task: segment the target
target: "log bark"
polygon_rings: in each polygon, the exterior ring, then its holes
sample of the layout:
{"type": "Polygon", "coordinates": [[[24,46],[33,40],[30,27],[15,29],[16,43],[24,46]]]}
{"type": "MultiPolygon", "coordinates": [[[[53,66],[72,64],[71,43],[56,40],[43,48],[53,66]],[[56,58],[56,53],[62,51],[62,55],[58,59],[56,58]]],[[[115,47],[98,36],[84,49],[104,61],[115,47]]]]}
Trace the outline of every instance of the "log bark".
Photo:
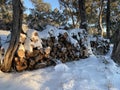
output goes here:
{"type": "Polygon", "coordinates": [[[19,58],[15,57],[14,60],[14,65],[16,66],[14,66],[17,72],[18,71],[19,72],[24,70],[27,69],[28,65],[27,66],[27,61],[24,59],[20,60],[19,58]]]}

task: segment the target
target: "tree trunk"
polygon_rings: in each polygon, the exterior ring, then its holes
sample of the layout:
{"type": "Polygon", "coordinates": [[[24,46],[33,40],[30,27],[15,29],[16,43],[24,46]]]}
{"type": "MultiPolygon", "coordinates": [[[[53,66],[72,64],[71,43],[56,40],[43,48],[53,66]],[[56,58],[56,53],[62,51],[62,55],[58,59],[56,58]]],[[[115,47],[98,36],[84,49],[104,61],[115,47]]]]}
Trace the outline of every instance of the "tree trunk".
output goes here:
{"type": "Polygon", "coordinates": [[[112,56],[111,56],[114,61],[119,64],[120,64],[120,30],[117,30],[114,35],[114,39],[113,42],[114,40],[114,45],[112,53],[112,56]]]}
{"type": "Polygon", "coordinates": [[[23,7],[22,9],[22,4],[20,0],[12,0],[13,8],[13,23],[11,35],[11,38],[9,46],[4,58],[4,61],[1,68],[1,71],[5,72],[9,72],[11,70],[12,62],[14,56],[18,46],[19,41],[20,33],[22,29],[22,21],[23,9],[22,11],[23,7]]]}
{"type": "Polygon", "coordinates": [[[110,0],[108,0],[107,3],[107,8],[106,21],[106,28],[107,34],[107,38],[110,39],[110,0]]]}
{"type": "Polygon", "coordinates": [[[103,4],[104,0],[101,0],[100,3],[100,11],[99,15],[98,28],[98,34],[102,36],[103,36],[103,32],[102,21],[102,16],[103,8],[103,4]]]}
{"type": "Polygon", "coordinates": [[[85,29],[87,32],[87,24],[86,15],[85,4],[85,0],[78,0],[79,6],[80,17],[81,19],[80,28],[85,29]]]}

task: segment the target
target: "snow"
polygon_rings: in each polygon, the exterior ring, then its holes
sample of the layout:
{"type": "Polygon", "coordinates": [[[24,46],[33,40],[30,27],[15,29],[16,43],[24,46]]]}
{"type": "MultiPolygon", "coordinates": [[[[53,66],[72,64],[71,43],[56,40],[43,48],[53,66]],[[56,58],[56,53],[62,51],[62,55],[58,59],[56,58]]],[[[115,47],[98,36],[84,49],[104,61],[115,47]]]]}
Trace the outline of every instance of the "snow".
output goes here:
{"type": "Polygon", "coordinates": [[[48,25],[47,24],[46,29],[39,33],[39,36],[44,39],[46,39],[50,37],[50,35],[53,36],[57,37],[56,38],[60,35],[58,34],[63,34],[68,32],[65,30],[59,29],[53,26],[48,25]]]}
{"type": "Polygon", "coordinates": [[[21,33],[20,35],[20,39],[19,42],[24,43],[25,38],[26,40],[26,35],[21,33]]]}
{"type": "MultiPolygon", "coordinates": [[[[68,36],[67,41],[69,42],[76,47],[78,47],[79,50],[80,48],[80,47],[78,43],[78,41],[77,41],[78,40],[80,40],[80,38],[83,38],[87,36],[87,34],[84,29],[72,29],[67,31],[62,29],[59,29],[53,26],[47,25],[45,30],[44,30],[41,32],[39,32],[39,36],[43,39],[47,39],[51,37],[55,37],[56,40],[58,40],[58,37],[61,33],[62,35],[66,33],[67,33],[68,36]],[[77,38],[77,40],[76,40],[76,39],[75,39],[71,36],[76,35],[77,37],[77,38]]],[[[86,42],[84,43],[82,44],[85,44],[87,46],[86,42]]]]}
{"type": "Polygon", "coordinates": [[[46,47],[45,49],[45,53],[48,54],[50,53],[51,49],[50,47],[46,47]]]}
{"type": "MultiPolygon", "coordinates": [[[[59,63],[55,66],[47,67],[49,68],[40,69],[32,71],[26,71],[19,73],[6,73],[0,72],[0,89],[3,90],[43,90],[120,90],[120,85],[119,87],[120,79],[120,68],[114,63],[112,59],[110,59],[110,55],[104,56],[97,56],[91,55],[90,57],[86,59],[82,59],[78,61],[75,61],[63,64],[64,63],[59,63]],[[106,62],[108,63],[105,63],[106,62]]],[[[112,51],[112,48],[111,49],[112,51]]]]}
{"type": "Polygon", "coordinates": [[[25,53],[25,50],[24,45],[20,44],[18,50],[23,50],[25,53]]]}
{"type": "MultiPolygon", "coordinates": [[[[6,53],[7,50],[9,45],[10,35],[10,31],[8,31],[0,30],[0,34],[1,42],[2,45],[1,49],[4,49],[4,53],[6,53]]],[[[0,55],[0,59],[1,61],[0,62],[3,63],[3,58],[5,54],[3,55],[0,55]]],[[[1,52],[0,51],[0,53],[1,53],[1,52]]]]}
{"type": "Polygon", "coordinates": [[[38,34],[38,32],[36,30],[30,29],[27,31],[27,37],[25,41],[25,44],[24,44],[25,50],[29,51],[29,52],[33,52],[33,46],[35,48],[37,47],[39,49],[42,48],[42,41],[39,35],[35,35],[37,33],[38,34]],[[33,40],[31,41],[31,40],[33,40]],[[32,42],[32,41],[34,41],[32,42]]]}
{"type": "MultiPolygon", "coordinates": [[[[7,37],[10,33],[9,31],[0,30],[0,35],[2,45],[3,44],[6,42],[8,42],[6,41],[7,37]]],[[[10,38],[10,36],[7,38],[9,38],[8,41],[10,38]]]]}
{"type": "Polygon", "coordinates": [[[33,52],[33,48],[31,47],[32,41],[31,43],[30,38],[26,38],[24,46],[26,51],[33,52]]]}
{"type": "Polygon", "coordinates": [[[56,70],[54,71],[60,72],[64,72],[69,70],[69,67],[67,65],[60,63],[62,64],[57,64],[54,69],[56,70]]]}
{"type": "MultiPolygon", "coordinates": [[[[26,71],[18,73],[19,72],[8,73],[4,73],[0,71],[0,90],[120,90],[120,67],[117,66],[110,57],[113,46],[114,45],[109,46],[111,47],[109,53],[105,56],[96,56],[92,54],[91,54],[89,58],[85,59],[81,59],[77,61],[74,61],[66,63],[62,64],[64,63],[59,62],[60,60],[56,61],[58,62],[56,66],[53,66],[42,69],[40,69],[32,71],[26,71]]],[[[42,37],[46,35],[49,35],[47,34],[42,32],[39,34],[41,38],[42,37]]],[[[57,36],[58,32],[63,32],[61,29],[60,31],[50,32],[56,34],[57,36]]],[[[24,49],[22,46],[20,47],[23,49],[24,49]]],[[[57,29],[55,28],[54,28],[55,30],[57,29]]],[[[48,29],[47,33],[49,31],[48,29]]],[[[50,49],[49,46],[48,49],[50,49]]],[[[89,48],[90,50],[90,45],[89,48]]],[[[51,28],[53,28],[52,26],[51,28]]],[[[89,39],[88,41],[90,41],[89,39]]]]}
{"type": "Polygon", "coordinates": [[[120,90],[120,85],[119,87],[120,79],[120,68],[115,66],[117,65],[107,56],[105,58],[110,62],[107,64],[103,63],[103,62],[102,58],[97,58],[93,55],[89,57],[91,58],[84,59],[77,61],[75,61],[64,64],[61,63],[56,65],[55,67],[53,66],[47,68],[35,70],[33,71],[26,71],[19,73],[6,73],[0,72],[0,89],[3,90],[42,90],[120,90]]]}

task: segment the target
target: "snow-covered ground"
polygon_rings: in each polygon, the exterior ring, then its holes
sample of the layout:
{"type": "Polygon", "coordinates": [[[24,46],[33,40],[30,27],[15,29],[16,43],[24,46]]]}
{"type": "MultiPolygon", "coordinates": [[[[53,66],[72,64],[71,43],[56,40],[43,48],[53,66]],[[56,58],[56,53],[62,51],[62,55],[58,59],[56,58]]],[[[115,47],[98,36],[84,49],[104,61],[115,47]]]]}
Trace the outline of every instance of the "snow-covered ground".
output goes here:
{"type": "MultiPolygon", "coordinates": [[[[86,59],[82,59],[78,61],[69,62],[64,64],[61,63],[55,66],[48,67],[43,69],[40,69],[32,71],[25,71],[20,73],[16,72],[12,73],[4,73],[0,71],[0,90],[120,90],[120,68],[116,66],[116,64],[110,59],[110,55],[111,49],[108,55],[104,56],[98,56],[92,55],[88,58],[86,59]]],[[[0,36],[2,35],[0,31],[0,36]]],[[[3,39],[5,38],[3,37],[2,37],[3,39]]]]}
{"type": "Polygon", "coordinates": [[[2,44],[5,43],[7,37],[5,37],[11,33],[8,31],[6,31],[0,30],[0,36],[2,40],[1,41],[2,44]]]}
{"type": "Polygon", "coordinates": [[[105,61],[103,59],[97,58],[93,55],[89,57],[91,58],[71,62],[64,64],[58,64],[58,65],[54,67],[54,66],[42,69],[31,71],[26,71],[19,73],[6,73],[0,72],[0,90],[120,90],[120,71],[118,67],[116,67],[116,66],[109,57],[106,57],[108,61],[106,64],[105,61]]]}

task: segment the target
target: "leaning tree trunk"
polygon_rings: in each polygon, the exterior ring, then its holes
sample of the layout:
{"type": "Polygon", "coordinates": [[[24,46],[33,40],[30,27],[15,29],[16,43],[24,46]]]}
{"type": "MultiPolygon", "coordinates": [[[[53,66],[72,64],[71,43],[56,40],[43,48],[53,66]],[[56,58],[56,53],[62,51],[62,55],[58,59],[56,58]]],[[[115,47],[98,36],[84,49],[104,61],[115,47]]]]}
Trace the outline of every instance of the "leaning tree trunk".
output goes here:
{"type": "Polygon", "coordinates": [[[79,6],[80,17],[81,19],[80,28],[86,29],[87,31],[87,24],[86,15],[85,4],[85,0],[78,0],[79,6]]]}
{"type": "Polygon", "coordinates": [[[106,21],[106,28],[107,34],[107,38],[110,39],[110,0],[108,0],[107,3],[107,8],[106,21]]]}
{"type": "Polygon", "coordinates": [[[13,8],[13,25],[11,34],[11,38],[9,46],[4,58],[4,61],[1,68],[1,71],[5,72],[9,72],[11,69],[12,61],[18,46],[19,41],[20,33],[22,29],[22,14],[23,16],[22,4],[20,0],[12,0],[13,8]]]}
{"type": "Polygon", "coordinates": [[[101,0],[100,3],[100,10],[98,23],[98,34],[102,36],[103,36],[103,31],[102,20],[102,16],[103,8],[103,4],[104,0],[101,0]]]}
{"type": "Polygon", "coordinates": [[[114,61],[119,64],[120,64],[120,30],[119,29],[117,30],[116,31],[114,35],[114,45],[112,53],[112,56],[111,56],[114,61]]]}

